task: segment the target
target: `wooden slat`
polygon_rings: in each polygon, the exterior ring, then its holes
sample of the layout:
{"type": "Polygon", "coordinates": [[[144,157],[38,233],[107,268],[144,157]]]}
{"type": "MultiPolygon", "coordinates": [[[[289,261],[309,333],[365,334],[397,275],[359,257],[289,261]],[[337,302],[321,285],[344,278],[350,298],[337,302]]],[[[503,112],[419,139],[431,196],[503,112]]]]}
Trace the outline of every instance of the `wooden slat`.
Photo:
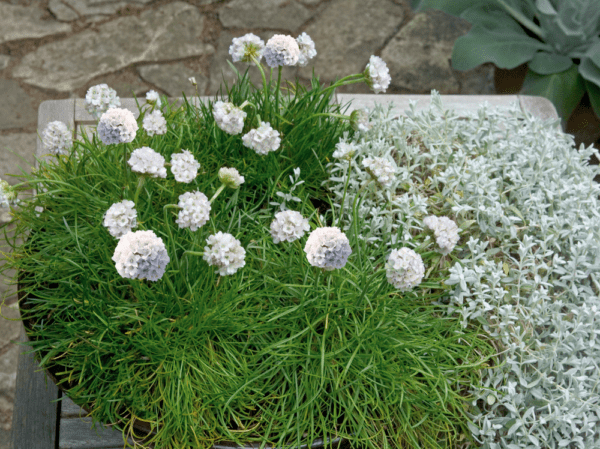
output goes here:
{"type": "MultiPolygon", "coordinates": [[[[124,445],[122,433],[108,426],[100,424],[96,424],[96,429],[92,429],[92,419],[87,417],[83,418],[73,417],[75,418],[62,418],[60,422],[59,442],[58,449],[113,449],[117,448],[122,449],[124,445]]],[[[133,444],[132,440],[128,439],[129,443],[133,444]]]]}
{"type": "MultiPolygon", "coordinates": [[[[58,388],[40,369],[38,364],[34,358],[33,354],[23,354],[32,348],[29,346],[22,346],[19,356],[11,439],[13,449],[55,449],[56,431],[58,408],[56,401],[59,396],[58,388]]],[[[23,326],[19,341],[26,342],[25,331],[23,326]]]]}
{"type": "MultiPolygon", "coordinates": [[[[455,110],[459,115],[476,112],[484,102],[488,102],[489,108],[501,108],[508,109],[515,103],[519,104],[523,110],[527,110],[534,115],[543,119],[550,118],[559,118],[550,100],[540,97],[509,95],[441,95],[443,108],[455,110]]],[[[352,101],[346,113],[351,113],[354,109],[366,108],[373,109],[376,103],[386,106],[391,102],[393,106],[393,113],[404,115],[406,110],[409,110],[409,101],[416,101],[415,110],[418,112],[430,109],[431,95],[387,95],[365,94],[339,94],[338,99],[342,106],[352,101]]]]}
{"type": "Polygon", "coordinates": [[[61,418],[73,418],[77,417],[78,418],[87,416],[87,412],[82,408],[76,404],[69,398],[63,395],[61,401],[61,412],[60,414],[61,418]]]}

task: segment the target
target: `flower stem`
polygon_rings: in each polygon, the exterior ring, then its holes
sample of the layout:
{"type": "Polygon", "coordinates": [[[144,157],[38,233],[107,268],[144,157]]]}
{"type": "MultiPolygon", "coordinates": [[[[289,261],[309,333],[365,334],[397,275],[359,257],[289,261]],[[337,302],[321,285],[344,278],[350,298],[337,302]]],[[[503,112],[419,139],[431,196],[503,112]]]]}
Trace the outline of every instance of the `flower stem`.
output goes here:
{"type": "Polygon", "coordinates": [[[145,176],[139,176],[136,191],[134,197],[134,202],[137,206],[139,195],[144,185],[145,181],[145,176]]]}
{"type": "Polygon", "coordinates": [[[217,190],[213,196],[209,201],[211,203],[214,201],[223,190],[226,186],[225,184],[221,184],[221,185],[217,190]]]}
{"type": "Polygon", "coordinates": [[[184,256],[188,254],[190,255],[203,256],[204,254],[204,252],[194,251],[188,251],[190,250],[186,251],[181,255],[184,256]]]}
{"type": "MultiPolygon", "coordinates": [[[[278,66],[278,76],[275,95],[276,95],[275,102],[275,116],[277,117],[279,114],[279,103],[280,87],[282,71],[282,65],[278,66]]],[[[279,121],[277,118],[277,126],[279,125],[279,121]]]]}
{"type": "Polygon", "coordinates": [[[350,159],[349,162],[348,168],[347,177],[344,189],[341,207],[340,213],[338,221],[338,226],[341,230],[341,223],[343,215],[346,195],[349,182],[352,163],[352,159],[350,159]]]}
{"type": "Polygon", "coordinates": [[[265,100],[268,100],[269,96],[269,91],[268,93],[266,78],[263,67],[262,66],[255,56],[251,56],[252,61],[254,62],[259,69],[263,80],[263,84],[265,95],[265,100]]]}
{"type": "Polygon", "coordinates": [[[174,204],[168,204],[163,207],[165,222],[165,224],[168,230],[171,242],[172,242],[173,250],[173,257],[175,260],[176,266],[179,271],[180,268],[180,263],[176,253],[176,248],[172,233],[171,226],[168,220],[167,209],[170,208],[180,208],[178,205],[174,204]]]}

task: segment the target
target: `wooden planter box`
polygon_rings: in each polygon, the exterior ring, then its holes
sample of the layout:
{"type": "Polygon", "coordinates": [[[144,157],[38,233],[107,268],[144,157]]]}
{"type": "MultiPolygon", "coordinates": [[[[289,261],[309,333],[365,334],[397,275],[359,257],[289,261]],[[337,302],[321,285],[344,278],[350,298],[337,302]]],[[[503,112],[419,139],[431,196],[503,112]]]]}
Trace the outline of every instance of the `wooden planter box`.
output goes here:
{"type": "MultiPolygon", "coordinates": [[[[92,419],[86,416],[86,412],[66,397],[61,402],[53,402],[61,398],[62,393],[39,366],[32,354],[24,354],[30,347],[23,346],[19,358],[11,440],[13,449],[115,449],[124,447],[121,433],[106,425],[98,425],[96,430],[91,428],[92,419]]],[[[487,102],[490,108],[508,108],[516,101],[522,110],[544,119],[558,119],[557,113],[550,101],[541,97],[514,95],[478,95],[474,96],[454,95],[441,96],[444,107],[464,114],[478,110],[482,103],[487,102]]],[[[85,110],[83,99],[47,100],[40,105],[38,119],[38,132],[40,136],[49,122],[59,120],[65,123],[71,129],[76,129],[78,138],[86,127],[96,124],[96,120],[85,110]]],[[[385,105],[392,101],[395,114],[403,114],[409,107],[409,101],[416,101],[416,111],[427,109],[430,103],[430,95],[388,95],[338,94],[335,100],[343,105],[353,100],[349,110],[366,107],[373,108],[377,102],[385,105]]],[[[121,107],[131,110],[137,119],[139,113],[134,98],[121,99],[121,107]]],[[[40,159],[44,154],[42,142],[38,138],[36,154],[40,159]]],[[[26,343],[27,337],[22,326],[20,340],[26,343]]],[[[182,99],[170,98],[169,103],[177,102],[183,104],[182,99]]],[[[198,105],[198,98],[187,99],[193,104],[198,105]]],[[[199,101],[208,101],[211,97],[202,97],[199,101]]],[[[145,99],[138,100],[141,104],[145,99]]]]}

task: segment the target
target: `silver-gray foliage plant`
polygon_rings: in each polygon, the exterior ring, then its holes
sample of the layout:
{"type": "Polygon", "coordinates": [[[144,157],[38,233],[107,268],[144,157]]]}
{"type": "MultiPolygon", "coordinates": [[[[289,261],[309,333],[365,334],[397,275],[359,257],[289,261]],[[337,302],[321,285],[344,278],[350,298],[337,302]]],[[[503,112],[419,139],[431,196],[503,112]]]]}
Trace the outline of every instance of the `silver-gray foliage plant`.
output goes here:
{"type": "MultiPolygon", "coordinates": [[[[422,218],[427,212],[428,202],[423,185],[439,189],[460,223],[477,222],[461,235],[459,259],[452,267],[446,284],[455,286],[447,301],[450,312],[460,318],[464,326],[474,319],[481,323],[502,351],[497,364],[484,372],[483,388],[473,391],[471,432],[484,449],[543,448],[600,448],[600,185],[592,180],[600,170],[586,161],[597,151],[592,146],[575,150],[573,137],[560,131],[558,120],[541,120],[521,111],[516,103],[508,110],[488,110],[487,105],[465,119],[442,107],[440,95],[433,90],[430,110],[417,113],[413,102],[406,117],[391,117],[391,110],[377,106],[371,114],[372,129],[355,137],[358,149],[352,162],[343,222],[349,223],[353,199],[370,176],[359,165],[365,156],[391,157],[399,168],[391,189],[380,189],[372,182],[358,212],[368,217],[362,238],[375,244],[387,233],[397,234],[410,247],[410,230],[423,230],[422,218]],[[422,144],[412,144],[409,136],[419,134],[422,144]],[[417,169],[424,163],[428,171],[417,169]]],[[[340,212],[348,161],[331,162],[329,184],[340,212]]],[[[391,247],[402,244],[392,237],[391,247]]]]}

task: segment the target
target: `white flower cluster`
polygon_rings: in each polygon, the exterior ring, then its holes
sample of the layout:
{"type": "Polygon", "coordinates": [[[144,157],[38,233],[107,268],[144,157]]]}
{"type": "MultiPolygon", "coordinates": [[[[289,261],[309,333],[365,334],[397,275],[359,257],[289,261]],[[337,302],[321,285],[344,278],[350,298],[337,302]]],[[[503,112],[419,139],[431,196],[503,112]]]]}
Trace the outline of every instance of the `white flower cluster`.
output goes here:
{"type": "Polygon", "coordinates": [[[390,187],[393,181],[394,181],[395,169],[391,162],[385,158],[377,157],[367,157],[362,161],[362,165],[366,168],[368,173],[378,182],[384,187],[390,187]]]}
{"type": "Polygon", "coordinates": [[[208,237],[207,242],[208,246],[204,246],[204,253],[203,258],[209,265],[218,267],[219,276],[232,275],[245,265],[245,250],[241,245],[240,241],[233,237],[233,235],[219,231],[215,234],[208,237]]]}
{"type": "Polygon", "coordinates": [[[110,109],[119,107],[121,103],[116,91],[108,86],[107,84],[100,84],[91,87],[86,93],[85,104],[85,109],[97,119],[105,112],[110,109]]]}
{"type": "Polygon", "coordinates": [[[191,231],[195,231],[202,226],[209,220],[209,216],[211,209],[211,205],[208,199],[204,193],[197,191],[193,192],[186,192],[179,196],[178,206],[182,209],[179,212],[176,222],[180,228],[190,228],[191,231]]]}
{"type": "Polygon", "coordinates": [[[276,34],[268,40],[263,53],[266,61],[270,67],[287,66],[293,66],[298,63],[300,56],[300,50],[297,40],[291,37],[291,36],[276,34]]]}
{"type": "Polygon", "coordinates": [[[266,155],[271,151],[275,151],[279,148],[281,140],[279,132],[271,127],[270,123],[261,121],[259,128],[250,130],[249,132],[242,137],[243,143],[245,146],[250,148],[260,155],[266,155]]]}
{"type": "Polygon", "coordinates": [[[134,202],[129,200],[125,200],[112,204],[105,214],[103,225],[108,228],[110,234],[115,238],[119,239],[137,226],[137,214],[134,202]]]}
{"type": "Polygon", "coordinates": [[[152,230],[144,231],[129,232],[122,237],[117,245],[112,258],[116,265],[116,269],[121,276],[125,278],[136,279],[147,279],[151,281],[157,281],[163,276],[167,265],[170,259],[163,241],[152,230]]]}
{"type": "Polygon", "coordinates": [[[306,242],[304,250],[311,265],[322,268],[329,271],[335,269],[343,268],[352,252],[347,236],[337,227],[320,227],[311,232],[306,242]]]}
{"type": "Polygon", "coordinates": [[[0,180],[0,207],[7,208],[12,204],[17,204],[18,200],[17,199],[17,193],[14,188],[8,182],[4,180],[0,180]]]}
{"type": "Polygon", "coordinates": [[[441,250],[441,253],[445,255],[449,254],[455,247],[459,240],[459,229],[456,223],[446,216],[439,217],[431,215],[424,218],[423,222],[429,229],[433,231],[437,243],[441,250]]]}
{"type": "Polygon", "coordinates": [[[153,111],[146,113],[143,120],[143,127],[149,136],[160,135],[164,135],[167,131],[167,125],[166,120],[160,110],[157,109],[153,111]]]}
{"type": "Polygon", "coordinates": [[[386,275],[389,283],[401,291],[407,291],[412,289],[421,283],[425,273],[425,268],[421,256],[411,249],[406,247],[392,250],[388,258],[386,265],[386,275]]]}
{"type": "Polygon", "coordinates": [[[161,106],[161,102],[159,94],[155,91],[154,90],[150,90],[150,91],[146,93],[146,103],[150,104],[151,105],[156,105],[154,106],[159,107],[161,106]]]}
{"type": "Polygon", "coordinates": [[[380,57],[372,55],[365,69],[366,84],[376,93],[385,92],[391,82],[391,78],[389,74],[389,70],[385,62],[380,57]]]}
{"type": "Polygon", "coordinates": [[[164,165],[165,161],[164,157],[149,147],[142,147],[133,151],[128,162],[134,172],[151,175],[149,176],[157,178],[157,177],[166,178],[167,174],[166,169],[164,165]]]}
{"type": "Polygon", "coordinates": [[[213,104],[213,115],[219,128],[225,132],[232,135],[236,135],[242,132],[244,125],[244,120],[247,114],[241,109],[229,102],[226,103],[219,100],[213,104]]]}
{"type": "Polygon", "coordinates": [[[275,217],[270,226],[270,232],[274,242],[277,244],[283,241],[292,242],[302,237],[310,228],[308,220],[302,216],[300,212],[287,210],[276,213],[275,217]]]}
{"type": "Polygon", "coordinates": [[[355,109],[350,115],[350,123],[354,130],[361,132],[366,132],[370,130],[373,125],[369,122],[369,118],[368,111],[364,109],[355,109]]]}
{"type": "Polygon", "coordinates": [[[351,160],[357,151],[357,145],[352,142],[346,142],[345,139],[341,139],[335,146],[336,150],[333,152],[332,157],[338,159],[347,160],[351,160]]]}
{"type": "Polygon", "coordinates": [[[72,145],[73,137],[66,124],[60,121],[52,121],[47,125],[42,134],[42,139],[44,146],[44,150],[54,155],[63,154],[68,154],[68,150],[72,145]]]}
{"type": "Polygon", "coordinates": [[[309,35],[304,32],[296,38],[297,43],[299,47],[300,53],[299,52],[298,66],[303,67],[307,65],[309,60],[313,58],[317,54],[314,41],[310,37],[309,35]]]}
{"type": "Polygon", "coordinates": [[[240,185],[245,182],[245,178],[239,174],[238,170],[234,168],[223,167],[219,169],[218,176],[220,181],[228,187],[235,189],[239,188],[240,185]]]}
{"type": "Polygon", "coordinates": [[[249,33],[239,38],[233,38],[232,44],[229,48],[229,53],[232,57],[233,62],[236,62],[240,61],[248,63],[252,63],[252,56],[259,62],[262,58],[265,45],[264,41],[257,36],[251,33],[249,33]]]}
{"type": "Polygon", "coordinates": [[[97,134],[100,139],[105,145],[131,142],[135,139],[138,128],[136,120],[132,112],[126,109],[116,108],[110,109],[101,116],[97,128],[97,134]]]}
{"type": "Polygon", "coordinates": [[[182,150],[182,153],[171,154],[171,170],[177,182],[189,183],[194,180],[197,176],[200,165],[189,150],[182,150]]]}

